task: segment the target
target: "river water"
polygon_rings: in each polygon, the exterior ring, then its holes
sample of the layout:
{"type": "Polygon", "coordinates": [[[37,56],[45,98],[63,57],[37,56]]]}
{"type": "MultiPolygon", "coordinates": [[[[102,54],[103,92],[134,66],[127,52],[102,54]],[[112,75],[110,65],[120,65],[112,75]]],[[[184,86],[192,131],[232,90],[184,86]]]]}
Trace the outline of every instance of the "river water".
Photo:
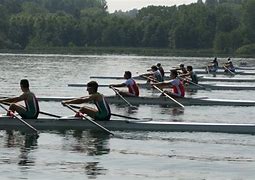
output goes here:
{"type": "MultiPolygon", "coordinates": [[[[85,131],[81,132],[73,131],[58,132],[54,131],[45,131],[40,133],[40,137],[36,139],[18,131],[12,132],[0,131],[0,166],[1,180],[10,179],[36,179],[40,180],[49,179],[111,179],[144,179],[231,179],[235,180],[244,179],[254,179],[255,175],[255,142],[254,135],[227,134],[215,133],[166,132],[114,132],[118,136],[107,136],[97,131],[85,131]]],[[[120,56],[109,55],[95,56],[71,55],[40,55],[0,54],[0,96],[12,96],[21,94],[19,86],[20,79],[27,78],[30,82],[30,89],[38,96],[83,96],[87,94],[85,88],[67,87],[68,83],[86,83],[90,80],[90,76],[122,76],[125,70],[129,70],[135,75],[143,73],[153,64],[160,62],[166,71],[182,62],[186,65],[192,65],[196,67],[204,65],[214,58],[162,57],[120,56]]],[[[254,123],[255,111],[254,107],[186,106],[183,112],[177,108],[165,107],[153,105],[140,105],[137,110],[130,112],[125,105],[121,106],[111,105],[112,112],[133,117],[150,118],[161,121],[240,123],[254,123]]],[[[232,99],[255,100],[255,91],[208,91],[202,90],[194,93],[188,93],[187,96],[232,99]]],[[[73,113],[58,102],[40,102],[40,109],[44,111],[65,116],[73,113]]],[[[255,59],[238,59],[233,58],[233,62],[237,64],[245,60],[250,66],[255,66],[255,59]]],[[[141,96],[158,96],[159,92],[141,89],[141,96]]],[[[121,80],[98,79],[99,84],[104,84],[122,82],[121,80]]],[[[115,94],[108,88],[99,88],[100,92],[106,95],[115,94]]],[[[220,63],[224,62],[227,58],[219,58],[220,63]]],[[[0,113],[4,113],[4,110],[0,109],[0,113]]]]}

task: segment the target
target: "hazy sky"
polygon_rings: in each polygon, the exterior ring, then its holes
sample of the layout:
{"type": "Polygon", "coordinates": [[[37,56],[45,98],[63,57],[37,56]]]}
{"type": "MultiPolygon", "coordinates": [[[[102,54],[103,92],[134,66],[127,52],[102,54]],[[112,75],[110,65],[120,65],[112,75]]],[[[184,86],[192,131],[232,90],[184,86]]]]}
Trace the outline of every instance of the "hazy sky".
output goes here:
{"type": "Polygon", "coordinates": [[[169,6],[185,4],[189,4],[194,2],[198,2],[195,0],[106,0],[108,6],[108,10],[109,12],[113,12],[116,10],[120,10],[125,11],[130,10],[136,8],[136,9],[140,9],[149,5],[162,5],[169,6]]]}

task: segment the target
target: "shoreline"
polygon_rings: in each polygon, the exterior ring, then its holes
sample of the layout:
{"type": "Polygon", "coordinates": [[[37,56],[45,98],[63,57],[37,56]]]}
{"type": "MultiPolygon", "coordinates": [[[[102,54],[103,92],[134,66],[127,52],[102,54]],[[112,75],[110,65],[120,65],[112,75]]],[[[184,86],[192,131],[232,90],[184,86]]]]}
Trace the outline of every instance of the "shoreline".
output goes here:
{"type": "Polygon", "coordinates": [[[176,50],[164,48],[157,49],[155,48],[136,48],[132,47],[130,48],[124,47],[126,48],[118,47],[52,47],[50,48],[29,48],[22,50],[4,49],[0,49],[0,53],[4,53],[25,54],[60,54],[83,55],[118,55],[125,55],[148,56],[174,56],[181,57],[179,56],[192,57],[224,57],[247,58],[254,58],[255,56],[255,55],[245,54],[247,55],[233,54],[220,53],[216,53],[211,49],[202,49],[182,50],[180,49],[176,50]]]}

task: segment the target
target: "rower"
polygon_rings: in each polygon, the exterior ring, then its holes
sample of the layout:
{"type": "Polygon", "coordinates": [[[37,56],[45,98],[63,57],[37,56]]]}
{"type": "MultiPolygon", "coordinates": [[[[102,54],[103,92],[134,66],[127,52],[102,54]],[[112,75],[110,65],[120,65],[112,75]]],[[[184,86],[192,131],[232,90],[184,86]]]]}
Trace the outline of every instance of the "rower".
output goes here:
{"type": "Polygon", "coordinates": [[[39,114],[39,105],[36,97],[34,93],[30,91],[29,86],[29,81],[26,79],[22,79],[20,82],[20,87],[23,93],[20,96],[12,98],[8,98],[0,100],[0,103],[11,103],[7,115],[13,117],[13,115],[16,111],[23,119],[37,119],[37,118],[39,114]],[[24,101],[25,105],[25,107],[20,104],[18,104],[16,103],[21,101],[24,101]]]}
{"type": "Polygon", "coordinates": [[[78,113],[76,113],[75,117],[84,117],[79,113],[86,114],[92,118],[99,121],[106,121],[110,120],[111,112],[109,105],[106,101],[103,95],[97,92],[98,88],[98,83],[94,81],[91,81],[87,83],[87,90],[89,94],[89,96],[86,96],[70,100],[62,101],[62,103],[63,105],[68,104],[79,104],[93,102],[96,106],[98,108],[93,108],[86,106],[81,107],[78,113]]]}
{"type": "Polygon", "coordinates": [[[211,72],[216,72],[218,69],[218,64],[217,57],[215,57],[213,61],[212,60],[211,64],[208,65],[206,69],[206,71],[211,72]]]}
{"type": "Polygon", "coordinates": [[[166,87],[170,87],[168,86],[172,87],[172,90],[170,91],[163,91],[173,97],[184,97],[185,95],[185,91],[182,81],[177,77],[178,75],[177,70],[171,70],[170,77],[171,80],[167,82],[155,83],[151,84],[154,85],[155,85],[161,88],[166,87]]]}
{"type": "Polygon", "coordinates": [[[162,63],[157,63],[157,65],[156,65],[161,74],[161,75],[163,79],[164,82],[164,79],[165,73],[163,68],[161,64],[162,63]]]}
{"type": "Polygon", "coordinates": [[[232,71],[230,72],[235,72],[235,68],[230,58],[230,56],[227,61],[223,66],[225,70],[225,72],[232,71]]]}
{"type": "Polygon", "coordinates": [[[176,69],[179,74],[186,74],[187,72],[187,71],[183,63],[182,63],[178,66],[180,67],[176,69]]]}
{"type": "Polygon", "coordinates": [[[163,82],[163,79],[161,74],[157,66],[153,65],[153,67],[152,65],[150,70],[153,72],[147,74],[143,74],[140,76],[145,77],[149,80],[147,81],[159,82],[163,82]]]}
{"type": "Polygon", "coordinates": [[[186,78],[190,81],[196,84],[198,84],[198,79],[197,74],[193,71],[193,67],[191,66],[187,66],[187,73],[185,74],[181,74],[180,77],[182,77],[186,78]]]}
{"type": "Polygon", "coordinates": [[[116,89],[122,96],[134,96],[138,97],[139,95],[139,89],[136,82],[135,81],[132,77],[132,73],[129,71],[125,71],[124,76],[124,77],[126,80],[126,81],[120,84],[110,84],[109,87],[127,87],[128,89],[128,91],[120,91],[116,89]]]}

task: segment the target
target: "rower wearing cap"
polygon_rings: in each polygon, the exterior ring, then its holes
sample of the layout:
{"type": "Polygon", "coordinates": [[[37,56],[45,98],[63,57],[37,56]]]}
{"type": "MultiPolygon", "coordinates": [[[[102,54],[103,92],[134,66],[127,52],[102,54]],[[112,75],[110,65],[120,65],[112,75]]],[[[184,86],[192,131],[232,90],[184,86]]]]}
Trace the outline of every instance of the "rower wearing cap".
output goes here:
{"type": "Polygon", "coordinates": [[[5,103],[11,103],[9,109],[9,110],[7,113],[8,116],[13,116],[13,113],[17,112],[23,119],[37,119],[37,118],[39,114],[39,105],[36,97],[34,93],[30,91],[29,86],[29,81],[26,79],[22,79],[20,82],[20,87],[23,93],[20,96],[12,98],[8,98],[0,100],[0,102],[5,103]],[[25,107],[17,103],[17,102],[21,102],[19,101],[24,101],[25,105],[25,107]]]}
{"type": "Polygon", "coordinates": [[[172,90],[170,91],[163,91],[173,97],[184,97],[185,95],[185,89],[181,80],[179,78],[178,80],[178,75],[177,70],[171,70],[170,77],[171,80],[167,82],[155,83],[151,84],[154,85],[155,85],[162,88],[165,87],[170,87],[168,86],[172,87],[172,90]]]}
{"type": "Polygon", "coordinates": [[[134,96],[138,97],[139,95],[139,89],[136,82],[135,81],[132,77],[132,73],[129,71],[125,71],[124,76],[124,77],[126,80],[126,81],[120,84],[110,84],[109,87],[126,87],[128,88],[128,92],[126,91],[120,91],[118,90],[121,95],[124,96],[134,96]]]}
{"type": "Polygon", "coordinates": [[[109,105],[105,99],[103,95],[97,92],[98,88],[98,83],[95,81],[89,81],[91,82],[87,83],[87,90],[89,94],[89,96],[86,96],[70,100],[62,101],[62,103],[63,105],[68,104],[79,104],[92,102],[95,104],[96,108],[93,108],[86,106],[81,107],[79,111],[75,116],[77,117],[81,117],[83,116],[79,114],[81,113],[84,114],[84,113],[96,120],[101,121],[106,121],[110,120],[111,114],[110,106],[109,105]]]}

